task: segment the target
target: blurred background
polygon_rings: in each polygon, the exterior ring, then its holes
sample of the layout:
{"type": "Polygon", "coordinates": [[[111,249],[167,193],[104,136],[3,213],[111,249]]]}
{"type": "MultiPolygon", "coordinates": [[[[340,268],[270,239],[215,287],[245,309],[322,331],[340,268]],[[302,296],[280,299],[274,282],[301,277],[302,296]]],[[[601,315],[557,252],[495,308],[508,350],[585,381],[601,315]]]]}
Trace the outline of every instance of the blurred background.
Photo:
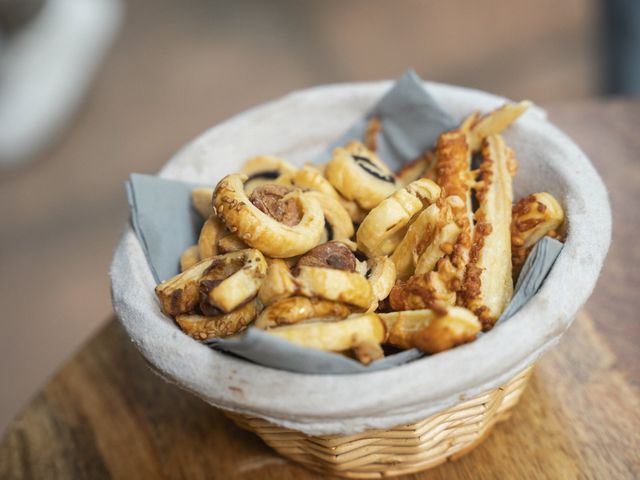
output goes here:
{"type": "Polygon", "coordinates": [[[428,0],[180,0],[0,0],[0,302],[3,308],[0,335],[0,432],[40,386],[111,316],[108,271],[111,257],[128,215],[123,183],[130,172],[156,172],[182,144],[207,128],[243,110],[294,90],[325,83],[391,79],[411,66],[425,79],[479,88],[517,99],[528,98],[543,106],[610,94],[638,93],[640,2],[633,0],[432,1],[428,0]]]}

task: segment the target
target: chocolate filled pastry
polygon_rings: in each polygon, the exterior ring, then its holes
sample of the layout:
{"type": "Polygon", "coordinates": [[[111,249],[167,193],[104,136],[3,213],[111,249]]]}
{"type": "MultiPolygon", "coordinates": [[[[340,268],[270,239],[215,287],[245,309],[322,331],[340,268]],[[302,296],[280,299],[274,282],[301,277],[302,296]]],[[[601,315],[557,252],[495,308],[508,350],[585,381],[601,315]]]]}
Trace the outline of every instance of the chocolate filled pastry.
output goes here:
{"type": "Polygon", "coordinates": [[[401,241],[406,231],[406,227],[413,217],[426,205],[433,203],[440,197],[441,191],[440,187],[430,180],[426,179],[420,179],[403,188],[396,191],[377,205],[365,218],[359,228],[356,236],[359,249],[369,257],[391,254],[401,241]]]}
{"type": "MultiPolygon", "coordinates": [[[[277,258],[286,258],[302,254],[318,244],[324,231],[324,217],[322,209],[316,200],[296,188],[281,196],[279,192],[272,189],[260,198],[256,198],[256,192],[252,192],[253,202],[249,200],[243,188],[243,184],[247,177],[241,174],[232,174],[222,179],[216,188],[214,195],[214,206],[217,214],[224,222],[228,229],[248,245],[261,251],[266,255],[277,258]]],[[[271,187],[287,187],[271,185],[271,187]]]]}
{"type": "Polygon", "coordinates": [[[330,268],[352,272],[356,272],[356,265],[357,259],[348,246],[341,242],[337,241],[332,241],[317,246],[299,258],[296,265],[296,269],[305,266],[330,268]]]}
{"type": "Polygon", "coordinates": [[[257,156],[246,161],[242,168],[240,173],[247,175],[247,179],[244,185],[247,195],[250,195],[256,187],[268,183],[273,183],[276,179],[282,175],[295,172],[297,168],[280,158],[272,156],[257,156]]]}
{"type": "Polygon", "coordinates": [[[351,217],[340,201],[335,197],[316,191],[310,191],[305,194],[316,200],[322,209],[325,221],[324,229],[324,233],[321,238],[320,242],[323,243],[334,240],[343,241],[349,240],[355,233],[353,222],[351,217]]]}
{"type": "Polygon", "coordinates": [[[334,150],[333,157],[327,165],[325,172],[327,178],[338,192],[348,200],[353,200],[363,209],[370,210],[380,203],[383,199],[395,192],[398,186],[394,175],[375,153],[367,149],[361,142],[353,141],[343,148],[339,147],[334,150]]]}
{"type": "Polygon", "coordinates": [[[369,259],[366,263],[367,269],[365,275],[371,286],[373,297],[373,302],[368,311],[375,311],[378,307],[379,303],[387,298],[395,283],[396,277],[396,267],[389,257],[385,256],[382,256],[369,259]]]}

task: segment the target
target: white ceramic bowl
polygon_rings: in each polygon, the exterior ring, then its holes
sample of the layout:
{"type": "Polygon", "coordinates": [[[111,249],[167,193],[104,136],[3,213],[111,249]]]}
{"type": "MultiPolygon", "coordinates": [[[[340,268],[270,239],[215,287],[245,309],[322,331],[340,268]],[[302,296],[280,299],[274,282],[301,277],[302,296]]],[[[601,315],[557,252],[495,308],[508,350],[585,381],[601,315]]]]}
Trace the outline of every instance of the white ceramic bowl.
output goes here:
{"type": "MultiPolygon", "coordinates": [[[[549,191],[562,201],[569,220],[569,232],[566,244],[539,293],[516,315],[475,342],[389,370],[356,375],[309,375],[271,369],[212,350],[181,333],[172,320],[162,315],[154,291],[154,281],[133,229],[128,226],[116,251],[111,271],[114,306],[119,318],[140,351],[162,376],[217,407],[267,419],[273,423],[312,434],[347,434],[372,428],[385,428],[415,421],[503,383],[531,364],[558,340],[593,290],[610,242],[611,216],[606,190],[592,165],[580,149],[547,120],[542,110],[531,110],[504,134],[508,144],[515,149],[521,167],[514,184],[516,198],[538,191],[549,191]]],[[[209,130],[181,149],[160,172],[162,177],[214,184],[224,175],[238,170],[245,159],[256,154],[274,154],[299,164],[310,159],[363,115],[391,87],[389,82],[323,86],[301,91],[245,112],[209,130]]],[[[490,110],[506,100],[480,91],[426,82],[425,87],[450,114],[459,120],[473,110],[490,110]]]]}

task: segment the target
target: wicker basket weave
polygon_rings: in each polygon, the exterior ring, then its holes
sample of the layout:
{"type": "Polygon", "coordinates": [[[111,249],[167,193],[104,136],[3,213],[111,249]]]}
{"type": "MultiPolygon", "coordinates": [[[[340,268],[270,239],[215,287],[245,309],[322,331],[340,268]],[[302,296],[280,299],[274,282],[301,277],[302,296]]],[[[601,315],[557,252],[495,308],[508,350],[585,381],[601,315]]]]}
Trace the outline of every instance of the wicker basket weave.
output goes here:
{"type": "Polygon", "coordinates": [[[226,412],[240,427],[257,433],[266,443],[280,454],[314,470],[348,478],[380,478],[417,472],[431,468],[444,462],[457,459],[477,446],[487,435],[494,424],[509,417],[511,408],[518,402],[529,379],[533,367],[529,367],[502,386],[444,410],[416,423],[383,430],[373,430],[347,436],[334,435],[311,437],[300,432],[276,426],[264,420],[226,412]]]}

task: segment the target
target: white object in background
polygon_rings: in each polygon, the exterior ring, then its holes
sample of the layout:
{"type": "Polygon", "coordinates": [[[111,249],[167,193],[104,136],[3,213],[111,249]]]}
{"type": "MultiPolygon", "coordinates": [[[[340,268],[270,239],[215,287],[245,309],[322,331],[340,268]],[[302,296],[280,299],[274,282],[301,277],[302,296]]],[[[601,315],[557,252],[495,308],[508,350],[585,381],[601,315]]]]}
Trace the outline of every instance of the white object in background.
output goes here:
{"type": "Polygon", "coordinates": [[[123,16],[123,8],[120,0],[47,0],[38,14],[19,32],[4,41],[0,53],[0,167],[16,165],[28,160],[63,131],[84,96],[95,73],[117,33],[123,16]]]}

